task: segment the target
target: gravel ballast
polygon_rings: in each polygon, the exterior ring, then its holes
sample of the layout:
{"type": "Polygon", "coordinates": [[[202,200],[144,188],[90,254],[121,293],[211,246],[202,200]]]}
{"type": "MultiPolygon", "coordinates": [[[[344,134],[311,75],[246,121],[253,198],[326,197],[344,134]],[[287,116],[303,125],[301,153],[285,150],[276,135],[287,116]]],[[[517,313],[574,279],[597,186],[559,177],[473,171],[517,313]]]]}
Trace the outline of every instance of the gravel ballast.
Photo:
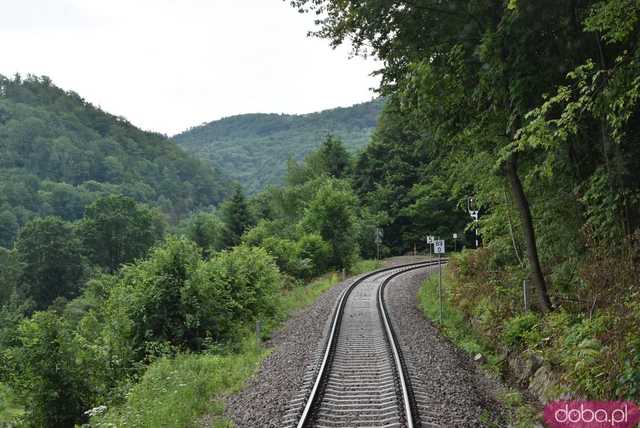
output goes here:
{"type": "MultiPolygon", "coordinates": [[[[484,426],[478,421],[487,415],[496,415],[497,404],[491,399],[493,384],[477,371],[472,361],[452,344],[440,336],[437,330],[422,314],[418,307],[416,295],[422,280],[426,275],[426,269],[402,275],[387,286],[386,299],[392,321],[419,397],[418,404],[427,404],[431,409],[421,413],[430,424],[422,426],[465,427],[484,426]]],[[[344,289],[359,277],[354,277],[338,284],[324,293],[311,305],[292,315],[265,345],[272,351],[263,361],[259,369],[240,392],[226,398],[225,415],[231,419],[238,428],[281,428],[293,400],[299,399],[306,374],[317,366],[318,355],[323,346],[326,333],[338,298],[344,289]]],[[[417,261],[413,256],[386,260],[385,267],[417,261]]]]}
{"type": "Polygon", "coordinates": [[[238,428],[276,427],[280,428],[289,403],[299,391],[303,381],[305,369],[315,361],[317,349],[323,338],[327,321],[334,309],[336,301],[343,290],[356,279],[352,278],[340,283],[325,292],[310,306],[292,315],[280,330],[274,332],[271,339],[264,344],[273,350],[263,361],[257,374],[248,381],[242,391],[227,398],[225,414],[232,419],[238,428]]]}
{"type": "Polygon", "coordinates": [[[437,267],[410,271],[390,281],[385,290],[385,301],[411,380],[421,421],[424,427],[486,427],[491,420],[499,426],[504,426],[500,412],[500,405],[494,397],[502,387],[498,382],[485,376],[469,356],[440,334],[431,321],[425,318],[419,305],[417,294],[424,279],[430,274],[438,274],[437,267]]]}

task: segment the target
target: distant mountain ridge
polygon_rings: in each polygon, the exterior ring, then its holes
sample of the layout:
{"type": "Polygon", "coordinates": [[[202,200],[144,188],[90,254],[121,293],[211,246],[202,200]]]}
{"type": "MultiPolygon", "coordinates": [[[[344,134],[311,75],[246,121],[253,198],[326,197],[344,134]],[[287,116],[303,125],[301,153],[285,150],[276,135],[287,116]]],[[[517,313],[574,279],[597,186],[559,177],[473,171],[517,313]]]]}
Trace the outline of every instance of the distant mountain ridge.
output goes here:
{"type": "Polygon", "coordinates": [[[226,176],[239,181],[248,193],[255,193],[270,185],[281,184],[286,171],[286,162],[289,157],[299,161],[307,154],[318,147],[329,134],[340,137],[350,151],[356,151],[366,146],[375,127],[384,102],[381,98],[369,102],[302,115],[272,114],[246,114],[229,117],[192,128],[173,137],[174,141],[192,155],[209,162],[226,176]]]}

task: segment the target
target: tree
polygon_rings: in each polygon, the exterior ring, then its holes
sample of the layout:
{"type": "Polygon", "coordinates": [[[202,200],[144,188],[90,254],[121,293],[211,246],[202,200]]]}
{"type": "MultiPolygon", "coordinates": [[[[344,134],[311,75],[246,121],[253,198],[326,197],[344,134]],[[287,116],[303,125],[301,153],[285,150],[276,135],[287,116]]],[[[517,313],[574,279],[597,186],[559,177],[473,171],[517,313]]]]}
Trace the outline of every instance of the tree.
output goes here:
{"type": "Polygon", "coordinates": [[[238,337],[238,329],[255,326],[256,320],[263,320],[275,317],[278,309],[277,295],[283,281],[272,257],[262,248],[240,245],[217,254],[210,260],[201,264],[188,289],[183,294],[187,312],[200,332],[200,337],[208,336],[218,342],[234,342],[238,337]]]}
{"type": "Polygon", "coordinates": [[[241,241],[241,236],[255,224],[243,193],[240,187],[236,187],[235,191],[229,199],[225,203],[221,209],[222,213],[222,217],[225,225],[223,241],[226,247],[232,247],[238,245],[241,241]]]}
{"type": "Polygon", "coordinates": [[[89,254],[90,259],[95,263],[111,272],[115,272],[122,264],[130,262],[145,255],[148,250],[162,235],[164,227],[162,220],[152,209],[139,205],[131,198],[118,195],[109,195],[97,200],[87,208],[85,217],[80,225],[80,233],[83,243],[89,254]]]}
{"type": "Polygon", "coordinates": [[[36,312],[32,318],[23,320],[18,327],[17,343],[10,348],[3,350],[0,356],[6,363],[0,371],[0,377],[9,384],[19,397],[21,404],[25,405],[27,427],[66,428],[85,422],[83,412],[89,408],[95,396],[95,392],[87,375],[90,370],[76,354],[79,344],[75,342],[73,333],[67,322],[54,312],[36,312]]]}
{"type": "Polygon", "coordinates": [[[147,349],[153,349],[154,344],[168,344],[178,349],[193,346],[199,340],[187,323],[190,316],[184,308],[182,296],[197,267],[201,262],[201,254],[199,248],[192,242],[186,239],[168,236],[162,245],[154,248],[148,258],[127,266],[122,269],[120,278],[110,294],[106,306],[110,325],[123,329],[108,333],[117,340],[124,342],[137,354],[135,358],[142,359],[147,349]]]}
{"type": "Polygon", "coordinates": [[[207,256],[224,248],[223,240],[224,224],[220,218],[215,213],[205,212],[199,212],[190,217],[183,226],[185,235],[200,247],[204,256],[207,256]]]}
{"type": "Polygon", "coordinates": [[[319,152],[325,170],[329,175],[339,179],[345,177],[350,171],[351,159],[341,140],[336,137],[329,135],[320,148],[319,152]]]}
{"type": "Polygon", "coordinates": [[[11,211],[8,210],[0,212],[0,247],[10,248],[10,247],[14,240],[19,228],[18,222],[16,216],[11,211]]]}
{"type": "Polygon", "coordinates": [[[227,183],[217,170],[191,157],[181,150],[175,142],[162,135],[139,130],[122,118],[111,115],[88,103],[78,95],[58,88],[48,78],[31,76],[26,79],[14,79],[0,78],[0,189],[0,245],[9,248],[13,243],[18,229],[35,216],[54,215],[70,221],[82,218],[87,205],[105,194],[123,194],[155,207],[164,206],[171,220],[178,220],[189,213],[220,204],[228,193],[226,189],[227,183]],[[15,221],[7,213],[13,214],[15,221]]]}
{"type": "Polygon", "coordinates": [[[58,218],[53,217],[35,218],[26,224],[19,234],[15,244],[16,257],[21,266],[21,271],[19,279],[20,291],[34,300],[38,309],[46,308],[56,297],[72,298],[76,296],[81,286],[85,271],[85,262],[82,252],[82,247],[74,229],[71,225],[58,218]]]}
{"type": "MultiPolygon", "coordinates": [[[[415,196],[411,188],[419,183],[426,186],[434,179],[436,167],[429,165],[437,163],[435,155],[429,152],[429,137],[422,137],[408,116],[401,111],[399,96],[392,96],[387,98],[386,104],[370,143],[362,153],[358,156],[353,174],[353,188],[362,202],[379,220],[373,227],[384,226],[385,244],[390,246],[396,253],[404,253],[415,239],[406,239],[411,234],[425,236],[424,230],[419,230],[407,214],[405,208],[415,203],[415,196]]],[[[376,248],[373,242],[374,231],[368,231],[361,241],[361,246],[370,257],[376,254],[376,248]],[[363,240],[368,245],[362,246],[363,240]]],[[[436,231],[428,229],[429,233],[436,231]]]]}
{"type": "Polygon", "coordinates": [[[357,255],[358,250],[357,241],[357,222],[355,214],[357,206],[357,198],[346,182],[335,179],[329,179],[325,184],[321,186],[305,211],[302,223],[307,231],[317,233],[331,245],[332,257],[330,265],[339,268],[349,268],[357,255]]]}
{"type": "Polygon", "coordinates": [[[293,0],[291,4],[303,11],[316,10],[324,15],[315,34],[328,39],[334,46],[351,39],[356,52],[369,51],[384,61],[382,90],[388,94],[400,91],[407,100],[402,103],[408,111],[417,112],[414,121],[425,131],[435,135],[438,145],[446,147],[452,158],[459,150],[491,156],[494,161],[490,172],[501,174],[509,187],[521,220],[521,230],[524,235],[532,280],[537,289],[541,308],[546,311],[551,307],[546,281],[541,269],[530,201],[520,178],[532,157],[519,150],[504,151],[516,138],[517,131],[527,120],[525,114],[542,101],[541,96],[564,79],[564,73],[581,58],[597,53],[596,46],[578,25],[579,19],[592,11],[589,6],[579,2],[565,3],[548,0],[536,2],[497,2],[489,0],[474,2],[429,0],[418,2],[395,1],[383,2],[375,1],[293,0]]]}
{"type": "Polygon", "coordinates": [[[0,306],[4,305],[16,292],[21,269],[15,251],[10,251],[0,247],[0,306]]]}

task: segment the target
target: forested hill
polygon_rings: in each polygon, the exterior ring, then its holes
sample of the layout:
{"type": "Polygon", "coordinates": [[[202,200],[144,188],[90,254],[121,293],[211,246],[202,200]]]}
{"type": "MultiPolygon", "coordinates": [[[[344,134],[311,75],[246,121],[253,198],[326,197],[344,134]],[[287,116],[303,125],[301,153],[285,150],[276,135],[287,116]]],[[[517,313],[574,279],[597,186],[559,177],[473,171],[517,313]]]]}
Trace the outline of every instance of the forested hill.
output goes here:
{"type": "Polygon", "coordinates": [[[77,94],[57,88],[47,77],[7,78],[0,75],[0,246],[10,246],[20,227],[34,216],[55,215],[68,220],[82,218],[85,206],[104,194],[117,193],[130,196],[139,201],[158,206],[174,220],[197,208],[216,204],[222,200],[226,186],[220,173],[186,154],[165,136],[140,130],[122,118],[111,115],[85,101],[77,94]]]}
{"type": "Polygon", "coordinates": [[[306,154],[319,147],[329,134],[339,137],[350,151],[355,151],[366,146],[373,129],[375,128],[383,103],[382,98],[373,101],[344,108],[337,108],[316,113],[301,115],[269,114],[247,114],[226,118],[190,129],[174,137],[175,141],[189,152],[202,159],[208,160],[225,174],[239,181],[248,193],[254,193],[261,190],[270,184],[281,184],[285,174],[287,158],[302,160],[306,154]]]}

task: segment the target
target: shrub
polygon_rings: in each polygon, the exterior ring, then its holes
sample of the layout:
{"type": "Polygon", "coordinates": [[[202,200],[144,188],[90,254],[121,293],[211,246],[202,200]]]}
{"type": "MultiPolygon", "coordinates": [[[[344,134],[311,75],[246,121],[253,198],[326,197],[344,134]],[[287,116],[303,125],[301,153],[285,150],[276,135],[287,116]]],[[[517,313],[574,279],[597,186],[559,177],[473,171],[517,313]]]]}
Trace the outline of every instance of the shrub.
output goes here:
{"type": "Polygon", "coordinates": [[[224,248],[222,239],[224,228],[224,224],[220,218],[213,212],[199,212],[190,217],[180,225],[179,229],[184,235],[194,242],[201,248],[203,255],[207,256],[212,253],[220,250],[224,248]]]}
{"type": "Polygon", "coordinates": [[[223,342],[232,341],[239,336],[236,328],[250,325],[257,320],[273,317],[277,312],[277,296],[282,283],[282,278],[271,256],[263,248],[241,245],[229,251],[221,252],[209,261],[201,265],[182,294],[182,298],[187,308],[188,326],[196,332],[198,337],[210,337],[214,340],[223,342]]]}
{"type": "Polygon", "coordinates": [[[109,326],[117,326],[121,331],[113,333],[117,337],[131,340],[132,348],[140,352],[146,347],[145,342],[167,342],[177,346],[197,347],[194,334],[190,331],[181,297],[182,290],[200,263],[200,250],[194,243],[183,238],[168,237],[162,245],[155,248],[149,258],[124,268],[120,279],[110,294],[107,304],[110,319],[109,326]],[[130,320],[127,324],[124,319],[130,320]]]}
{"type": "Polygon", "coordinates": [[[259,246],[267,237],[272,236],[272,222],[268,220],[263,219],[258,222],[258,224],[247,231],[243,234],[242,239],[242,243],[248,245],[255,246],[259,246]]]}
{"type": "Polygon", "coordinates": [[[514,318],[509,319],[504,322],[503,335],[503,339],[506,344],[514,347],[521,346],[527,343],[529,338],[533,335],[534,330],[539,327],[539,319],[533,312],[528,312],[524,314],[515,316],[514,318]]]}
{"type": "Polygon", "coordinates": [[[266,250],[268,254],[272,256],[276,264],[281,271],[295,277],[304,277],[312,268],[310,260],[305,260],[299,257],[296,242],[272,236],[263,240],[260,246],[266,250]]]}
{"type": "Polygon", "coordinates": [[[611,326],[612,319],[604,315],[591,318],[582,318],[568,328],[565,335],[557,341],[552,351],[560,356],[559,360],[565,379],[575,386],[579,391],[585,393],[591,398],[600,398],[605,399],[610,391],[610,386],[606,380],[607,372],[611,370],[615,372],[616,368],[611,365],[607,354],[608,348],[599,338],[606,335],[611,326]]]}
{"type": "Polygon", "coordinates": [[[323,273],[327,270],[329,261],[331,257],[331,247],[327,242],[323,240],[321,236],[317,234],[305,234],[297,241],[297,250],[299,258],[305,260],[309,260],[310,264],[310,269],[305,274],[305,276],[315,276],[323,273]]]}
{"type": "Polygon", "coordinates": [[[24,320],[19,326],[16,346],[3,351],[3,380],[9,384],[21,403],[27,405],[24,422],[27,426],[42,427],[67,427],[82,422],[82,413],[90,404],[95,395],[95,387],[92,383],[93,378],[88,372],[89,367],[78,357],[76,352],[78,345],[74,335],[65,321],[53,312],[36,312],[31,319],[24,320]]]}

